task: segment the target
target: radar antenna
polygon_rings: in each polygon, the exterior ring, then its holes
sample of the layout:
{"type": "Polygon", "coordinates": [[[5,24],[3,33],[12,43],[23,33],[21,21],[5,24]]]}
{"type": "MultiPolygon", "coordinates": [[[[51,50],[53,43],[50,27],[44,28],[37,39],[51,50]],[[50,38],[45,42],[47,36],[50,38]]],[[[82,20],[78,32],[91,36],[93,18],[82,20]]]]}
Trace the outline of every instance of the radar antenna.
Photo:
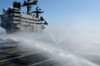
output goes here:
{"type": "Polygon", "coordinates": [[[30,6],[35,5],[37,5],[38,0],[32,0],[34,1],[28,0],[26,1],[24,0],[24,2],[22,6],[27,6],[27,14],[30,15],[31,15],[31,9],[32,7],[30,6]]]}

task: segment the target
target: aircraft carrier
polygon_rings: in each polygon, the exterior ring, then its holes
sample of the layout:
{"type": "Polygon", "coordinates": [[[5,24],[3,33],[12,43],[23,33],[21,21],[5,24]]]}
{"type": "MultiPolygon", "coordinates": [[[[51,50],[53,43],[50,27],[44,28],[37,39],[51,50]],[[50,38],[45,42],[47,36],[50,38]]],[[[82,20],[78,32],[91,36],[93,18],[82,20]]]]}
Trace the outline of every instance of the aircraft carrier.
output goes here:
{"type": "MultiPolygon", "coordinates": [[[[36,0],[25,0],[27,1],[23,1],[25,2],[21,4],[21,2],[15,2],[13,3],[13,7],[7,8],[9,9],[4,8],[3,10],[3,14],[0,15],[0,18],[1,22],[0,26],[6,30],[6,34],[15,34],[15,33],[17,34],[22,33],[20,34],[27,33],[37,33],[42,32],[45,27],[44,25],[48,25],[48,24],[44,18],[43,16],[39,16],[40,13],[43,13],[39,7],[40,6],[37,6],[38,1],[36,0]],[[21,7],[27,7],[27,13],[25,13],[21,12],[21,7]],[[36,6],[36,10],[35,11],[31,11],[32,7],[32,6],[36,6]]],[[[0,66],[62,66],[61,63],[55,60],[55,57],[50,58],[47,53],[43,52],[42,52],[39,50],[33,49],[35,48],[31,49],[26,47],[20,46],[18,46],[22,44],[18,41],[15,41],[11,39],[0,39],[0,66]]]]}

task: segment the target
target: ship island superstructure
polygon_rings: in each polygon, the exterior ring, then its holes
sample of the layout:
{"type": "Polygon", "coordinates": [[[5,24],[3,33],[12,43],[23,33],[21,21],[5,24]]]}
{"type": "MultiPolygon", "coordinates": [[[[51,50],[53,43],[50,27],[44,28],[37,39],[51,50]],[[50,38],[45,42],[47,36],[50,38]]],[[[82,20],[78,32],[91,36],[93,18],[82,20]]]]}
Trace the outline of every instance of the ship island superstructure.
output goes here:
{"type": "Polygon", "coordinates": [[[31,11],[33,5],[37,5],[38,1],[39,0],[32,0],[34,1],[28,0],[27,1],[23,1],[25,2],[21,5],[21,3],[19,2],[15,2],[13,3],[13,7],[8,8],[8,11],[5,7],[3,10],[3,14],[0,15],[1,23],[1,28],[2,26],[5,30],[6,28],[6,33],[9,34],[19,32],[39,32],[43,30],[45,28],[44,25],[48,25],[48,24],[44,18],[43,16],[39,16],[40,13],[43,13],[39,7],[40,6],[36,6],[36,10],[35,11],[31,11]],[[21,7],[27,7],[27,13],[26,14],[21,12],[21,7]]]}

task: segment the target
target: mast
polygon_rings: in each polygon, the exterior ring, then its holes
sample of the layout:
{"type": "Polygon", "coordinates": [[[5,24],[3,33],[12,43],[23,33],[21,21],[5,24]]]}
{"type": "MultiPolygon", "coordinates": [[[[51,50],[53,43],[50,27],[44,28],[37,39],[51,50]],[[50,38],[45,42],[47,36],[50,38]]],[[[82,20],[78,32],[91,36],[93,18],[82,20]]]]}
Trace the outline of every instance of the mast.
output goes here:
{"type": "Polygon", "coordinates": [[[45,13],[42,11],[41,10],[39,7],[39,6],[36,7],[36,11],[31,12],[36,14],[36,18],[39,18],[39,14],[41,13],[45,13]]]}
{"type": "Polygon", "coordinates": [[[37,5],[38,0],[32,0],[34,1],[28,0],[26,2],[25,0],[22,6],[26,6],[27,8],[27,14],[30,15],[31,15],[31,10],[32,6],[31,8],[32,5],[37,5]]]}
{"type": "Polygon", "coordinates": [[[32,0],[28,0],[27,9],[27,14],[31,15],[30,14],[31,8],[30,1],[32,0]]]}

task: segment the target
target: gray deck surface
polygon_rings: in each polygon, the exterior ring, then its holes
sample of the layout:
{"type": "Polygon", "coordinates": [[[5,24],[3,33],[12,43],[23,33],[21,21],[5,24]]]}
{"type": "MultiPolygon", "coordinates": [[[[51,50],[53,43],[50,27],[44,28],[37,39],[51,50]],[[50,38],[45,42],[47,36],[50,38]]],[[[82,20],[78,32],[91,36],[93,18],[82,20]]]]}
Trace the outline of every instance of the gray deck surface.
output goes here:
{"type": "Polygon", "coordinates": [[[1,40],[0,43],[0,66],[62,66],[59,62],[54,60],[56,58],[50,58],[47,56],[43,54],[46,54],[38,50],[32,49],[32,50],[22,47],[21,47],[17,45],[21,43],[11,40],[1,40]]]}

